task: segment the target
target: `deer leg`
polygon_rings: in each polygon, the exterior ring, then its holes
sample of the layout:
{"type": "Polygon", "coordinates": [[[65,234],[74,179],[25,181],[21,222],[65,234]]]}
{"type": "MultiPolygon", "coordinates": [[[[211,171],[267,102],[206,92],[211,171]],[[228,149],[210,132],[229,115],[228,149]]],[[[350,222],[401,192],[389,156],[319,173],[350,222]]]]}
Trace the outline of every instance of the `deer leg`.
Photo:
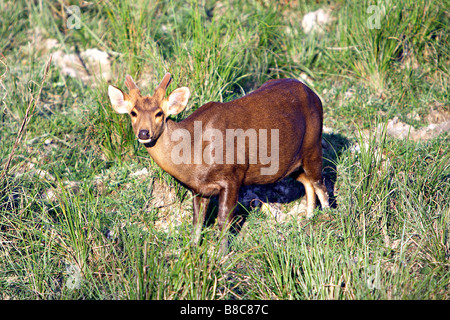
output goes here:
{"type": "Polygon", "coordinates": [[[238,199],[239,186],[233,185],[228,185],[220,191],[219,198],[218,223],[219,228],[221,236],[223,237],[220,248],[220,253],[225,254],[227,250],[228,246],[228,230],[231,224],[234,215],[234,211],[236,207],[238,199]]]}
{"type": "Polygon", "coordinates": [[[316,198],[315,189],[313,185],[307,175],[303,172],[302,173],[301,172],[297,178],[298,182],[299,181],[304,185],[306,194],[307,206],[307,212],[306,217],[309,219],[313,217],[313,210],[315,209],[316,205],[316,198]]]}
{"type": "Polygon", "coordinates": [[[329,197],[325,186],[322,181],[322,156],[321,151],[319,156],[315,156],[309,157],[304,159],[302,167],[304,172],[300,174],[297,180],[303,183],[305,187],[307,199],[307,217],[308,219],[312,218],[314,209],[316,205],[316,193],[318,197],[321,204],[322,208],[329,208],[329,197]]]}
{"type": "Polygon", "coordinates": [[[322,180],[319,180],[315,182],[314,181],[313,185],[316,193],[318,197],[321,204],[322,208],[329,208],[329,196],[326,187],[323,183],[322,180]]]}
{"type": "Polygon", "coordinates": [[[207,210],[210,199],[206,197],[203,197],[199,195],[194,195],[193,202],[193,219],[194,241],[195,245],[199,242],[203,225],[205,220],[207,210]]]}

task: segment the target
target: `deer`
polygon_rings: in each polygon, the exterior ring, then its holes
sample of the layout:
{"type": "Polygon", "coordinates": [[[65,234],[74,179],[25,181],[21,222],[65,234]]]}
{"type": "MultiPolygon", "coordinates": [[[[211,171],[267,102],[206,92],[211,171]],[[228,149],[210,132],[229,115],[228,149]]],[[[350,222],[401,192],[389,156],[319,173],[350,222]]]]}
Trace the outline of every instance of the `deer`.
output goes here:
{"type": "MultiPolygon", "coordinates": [[[[220,231],[226,232],[232,222],[237,204],[240,187],[244,185],[270,184],[291,176],[304,185],[307,205],[306,218],[312,219],[318,198],[322,208],[329,208],[329,199],[322,175],[323,156],[322,143],[323,110],[320,98],[305,84],[295,79],[273,79],[266,82],[260,87],[252,92],[229,102],[207,102],[183,120],[177,122],[169,118],[182,112],[187,105],[191,93],[188,87],[179,87],[166,96],[167,89],[172,80],[170,73],[166,73],[152,95],[142,95],[130,74],[125,76],[125,84],[128,94],[112,84],[108,86],[108,95],[113,109],[120,114],[128,114],[131,118],[132,128],[139,142],[144,145],[154,162],[193,193],[193,217],[194,243],[197,244],[200,238],[207,210],[211,197],[218,196],[217,224],[220,231]],[[271,140],[267,139],[270,130],[271,140]]],[[[228,245],[228,237],[224,236],[220,245],[220,252],[226,252],[228,245]]]]}

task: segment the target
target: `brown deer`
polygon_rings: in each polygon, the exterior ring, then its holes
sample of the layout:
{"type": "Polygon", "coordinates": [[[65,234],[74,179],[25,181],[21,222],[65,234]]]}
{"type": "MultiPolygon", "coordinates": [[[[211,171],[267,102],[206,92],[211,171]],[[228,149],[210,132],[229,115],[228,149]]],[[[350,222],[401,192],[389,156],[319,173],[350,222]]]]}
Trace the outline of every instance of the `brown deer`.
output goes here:
{"type": "MultiPolygon", "coordinates": [[[[169,116],[178,114],[186,107],[190,92],[186,87],[178,88],[165,97],[167,88],[172,80],[170,74],[166,73],[161,83],[155,90],[153,96],[142,96],[131,76],[127,75],[125,84],[129,91],[128,95],[117,87],[109,86],[108,93],[113,109],[120,114],[127,113],[131,116],[132,127],[139,141],[144,144],[153,160],[164,170],[182,183],[193,192],[193,222],[195,233],[195,243],[199,240],[208,204],[211,196],[219,196],[218,223],[220,230],[226,230],[233,217],[233,213],[238,201],[238,195],[241,185],[262,184],[275,183],[291,174],[305,186],[307,201],[307,218],[311,218],[316,204],[316,193],[320,201],[322,207],[329,207],[327,191],[322,181],[322,131],[323,113],[321,101],[317,95],[304,84],[294,79],[283,79],[267,81],[258,89],[240,98],[226,103],[210,102],[202,106],[181,122],[170,121],[169,116]]],[[[224,236],[221,247],[222,251],[226,249],[229,240],[224,236]]]]}

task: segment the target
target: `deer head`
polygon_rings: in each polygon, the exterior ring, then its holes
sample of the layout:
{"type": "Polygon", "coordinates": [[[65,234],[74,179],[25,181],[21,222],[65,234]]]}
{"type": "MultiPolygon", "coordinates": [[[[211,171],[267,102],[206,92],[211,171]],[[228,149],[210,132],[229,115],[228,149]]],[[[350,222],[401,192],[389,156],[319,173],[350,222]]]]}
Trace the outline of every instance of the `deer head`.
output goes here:
{"type": "Polygon", "coordinates": [[[170,73],[166,73],[158,87],[155,90],[153,96],[142,96],[139,89],[130,75],[126,75],[125,84],[129,91],[128,94],[116,87],[111,85],[108,88],[108,94],[113,108],[116,112],[121,114],[128,113],[131,119],[133,130],[139,142],[150,146],[154,144],[164,131],[166,120],[170,115],[175,115],[181,112],[186,106],[190,95],[190,90],[186,87],[182,87],[177,89],[170,93],[168,97],[165,97],[167,88],[172,80],[170,73]]]}

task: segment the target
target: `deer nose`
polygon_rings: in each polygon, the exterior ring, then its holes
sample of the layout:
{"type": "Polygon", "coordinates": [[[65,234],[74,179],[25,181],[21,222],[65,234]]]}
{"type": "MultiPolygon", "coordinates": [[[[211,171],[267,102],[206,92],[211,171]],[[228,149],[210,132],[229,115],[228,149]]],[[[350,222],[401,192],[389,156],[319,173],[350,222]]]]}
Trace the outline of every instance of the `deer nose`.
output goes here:
{"type": "Polygon", "coordinates": [[[148,140],[150,139],[149,130],[140,130],[138,136],[139,139],[144,140],[148,140]]]}

